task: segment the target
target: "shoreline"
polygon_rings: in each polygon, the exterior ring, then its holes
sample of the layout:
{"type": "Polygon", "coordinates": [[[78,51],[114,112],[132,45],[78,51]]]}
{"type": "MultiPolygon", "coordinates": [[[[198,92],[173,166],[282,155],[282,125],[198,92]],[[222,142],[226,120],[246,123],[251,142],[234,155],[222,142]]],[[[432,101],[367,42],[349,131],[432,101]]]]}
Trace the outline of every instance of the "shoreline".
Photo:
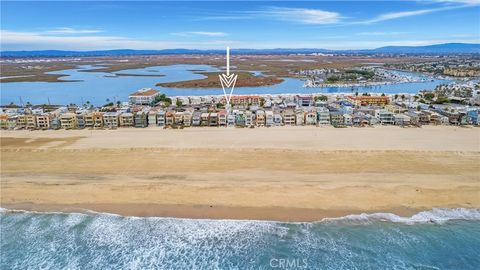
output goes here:
{"type": "Polygon", "coordinates": [[[402,207],[391,209],[382,209],[362,211],[363,210],[333,210],[277,207],[230,207],[219,206],[211,207],[207,205],[169,205],[147,204],[77,204],[71,205],[19,203],[21,204],[9,204],[0,206],[8,211],[22,211],[44,213],[81,213],[110,214],[119,215],[123,217],[154,217],[188,219],[225,220],[271,221],[274,222],[315,222],[320,221],[326,218],[340,218],[351,215],[382,213],[389,213],[404,217],[409,217],[422,211],[432,210],[427,208],[421,209],[402,207]]]}

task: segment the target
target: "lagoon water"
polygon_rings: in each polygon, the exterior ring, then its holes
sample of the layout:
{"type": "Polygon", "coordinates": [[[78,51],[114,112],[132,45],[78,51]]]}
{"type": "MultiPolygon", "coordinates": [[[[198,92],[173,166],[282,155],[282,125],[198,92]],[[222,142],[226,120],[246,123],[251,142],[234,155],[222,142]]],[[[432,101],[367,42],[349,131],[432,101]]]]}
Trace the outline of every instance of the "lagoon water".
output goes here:
{"type": "MultiPolygon", "coordinates": [[[[82,72],[82,70],[99,68],[92,66],[80,66],[74,69],[51,72],[53,74],[66,74],[60,79],[70,82],[24,82],[0,83],[1,97],[1,104],[7,104],[13,102],[18,104],[21,99],[24,103],[29,102],[36,104],[46,103],[50,100],[50,104],[67,104],[74,103],[79,105],[88,101],[95,106],[105,104],[107,99],[111,101],[126,101],[129,94],[142,87],[153,87],[170,96],[177,96],[188,95],[192,96],[211,95],[223,95],[222,88],[177,88],[155,87],[156,83],[191,80],[204,78],[204,76],[194,72],[199,70],[208,72],[219,71],[216,67],[205,65],[171,65],[169,66],[156,66],[144,68],[119,71],[114,73],[133,74],[164,75],[156,77],[150,76],[117,76],[113,73],[95,72],[82,72]]],[[[420,90],[429,89],[434,89],[436,85],[447,82],[439,80],[411,83],[406,83],[365,87],[336,87],[314,88],[304,88],[302,80],[294,78],[286,78],[283,82],[277,85],[260,87],[241,87],[235,88],[235,94],[270,94],[293,93],[335,93],[339,92],[346,93],[357,91],[361,93],[365,92],[382,93],[416,93],[420,90]]],[[[256,71],[253,75],[258,75],[262,72],[256,71]]]]}
{"type": "Polygon", "coordinates": [[[1,236],[1,254],[0,269],[480,269],[480,209],[436,209],[419,213],[409,218],[402,218],[392,214],[355,215],[309,223],[295,223],[260,221],[216,220],[202,220],[148,217],[126,217],[102,213],[42,213],[10,211],[3,209],[0,214],[1,236]]]}

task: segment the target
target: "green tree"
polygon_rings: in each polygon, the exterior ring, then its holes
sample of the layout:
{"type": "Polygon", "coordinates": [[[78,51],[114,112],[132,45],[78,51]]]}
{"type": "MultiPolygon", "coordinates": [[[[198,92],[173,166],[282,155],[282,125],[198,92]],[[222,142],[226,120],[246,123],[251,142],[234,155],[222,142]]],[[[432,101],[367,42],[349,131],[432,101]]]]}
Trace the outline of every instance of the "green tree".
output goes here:
{"type": "Polygon", "coordinates": [[[178,99],[176,101],[176,105],[177,107],[181,107],[182,105],[182,101],[178,99]]]}
{"type": "Polygon", "coordinates": [[[431,100],[436,96],[432,93],[425,93],[424,96],[424,98],[428,100],[431,100]]]}

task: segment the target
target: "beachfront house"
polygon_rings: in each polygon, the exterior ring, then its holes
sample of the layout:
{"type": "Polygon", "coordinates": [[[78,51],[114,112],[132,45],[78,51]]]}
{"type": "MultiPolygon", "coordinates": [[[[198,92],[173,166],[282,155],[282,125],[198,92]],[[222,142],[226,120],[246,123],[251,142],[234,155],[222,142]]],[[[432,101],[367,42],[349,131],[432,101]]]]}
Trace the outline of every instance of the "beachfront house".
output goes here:
{"type": "Polygon", "coordinates": [[[269,110],[270,111],[265,111],[265,126],[270,127],[274,125],[274,121],[273,116],[274,116],[273,112],[269,110]]]}
{"type": "Polygon", "coordinates": [[[283,124],[286,125],[295,125],[296,123],[295,115],[293,111],[294,110],[292,110],[286,109],[288,110],[284,110],[282,116],[283,120],[283,124]]]}
{"type": "Polygon", "coordinates": [[[226,110],[220,110],[218,113],[218,125],[221,126],[226,126],[227,124],[227,114],[226,110]]]}
{"type": "Polygon", "coordinates": [[[65,113],[60,116],[60,124],[61,128],[66,129],[75,129],[77,120],[76,115],[75,113],[65,113]]]}
{"type": "Polygon", "coordinates": [[[254,125],[255,121],[254,120],[254,113],[252,113],[252,112],[248,110],[249,111],[245,111],[245,126],[249,127],[254,125]]]}
{"type": "Polygon", "coordinates": [[[148,113],[144,111],[139,111],[134,114],[134,123],[136,128],[144,128],[148,126],[148,113]]]}
{"type": "Polygon", "coordinates": [[[190,127],[192,124],[192,120],[193,112],[192,110],[188,110],[184,112],[183,113],[183,126],[190,127]]]}
{"type": "Polygon", "coordinates": [[[261,110],[258,110],[255,112],[256,116],[256,123],[255,121],[256,126],[265,126],[266,122],[265,115],[265,111],[261,110]]]}
{"type": "Polygon", "coordinates": [[[375,110],[375,117],[379,120],[381,124],[394,124],[394,114],[391,112],[387,111],[383,109],[379,109],[375,110]]]}
{"type": "Polygon", "coordinates": [[[153,127],[157,125],[157,119],[156,119],[158,111],[155,109],[151,109],[148,113],[148,126],[149,126],[153,127]]]}
{"type": "Polygon", "coordinates": [[[227,117],[227,125],[230,126],[234,126],[235,124],[236,119],[236,115],[232,114],[228,114],[227,117]]]}
{"type": "Polygon", "coordinates": [[[29,114],[30,115],[26,115],[26,129],[31,130],[35,130],[37,125],[36,122],[36,117],[35,115],[29,114]]]}
{"type": "Polygon", "coordinates": [[[6,114],[0,114],[0,129],[4,130],[7,129],[8,129],[8,115],[6,114]]]}
{"type": "Polygon", "coordinates": [[[273,114],[273,125],[278,126],[284,125],[283,124],[283,118],[281,113],[277,111],[276,110],[273,114]]]}
{"type": "Polygon", "coordinates": [[[133,113],[128,112],[124,112],[120,114],[120,120],[119,125],[122,127],[133,127],[134,125],[134,117],[133,113]]]}
{"type": "Polygon", "coordinates": [[[330,121],[331,125],[336,126],[344,126],[345,123],[344,118],[342,113],[338,111],[331,111],[330,114],[330,121]]]}
{"type": "Polygon", "coordinates": [[[46,114],[36,115],[36,128],[38,129],[45,130],[50,128],[50,122],[49,115],[45,113],[46,114]]]}
{"type": "Polygon", "coordinates": [[[394,124],[399,126],[403,126],[410,125],[410,117],[404,114],[395,114],[394,117],[394,124]]]}
{"type": "Polygon", "coordinates": [[[201,126],[208,126],[209,124],[209,113],[205,112],[203,112],[203,114],[202,112],[200,116],[201,122],[201,126]]]}
{"type": "Polygon", "coordinates": [[[161,109],[157,111],[157,115],[156,117],[157,121],[156,125],[162,127],[166,126],[165,125],[165,111],[161,109]]]}
{"type": "Polygon", "coordinates": [[[321,125],[326,125],[330,124],[330,114],[329,109],[324,107],[321,107],[317,109],[317,115],[318,123],[321,125]]]}
{"type": "Polygon", "coordinates": [[[316,125],[317,123],[317,114],[316,112],[311,110],[312,111],[308,111],[304,114],[305,120],[305,124],[308,125],[316,125]]]}
{"type": "Polygon", "coordinates": [[[16,123],[16,129],[25,129],[27,125],[27,120],[25,115],[23,114],[19,114],[18,116],[17,114],[16,123]]]}
{"type": "Polygon", "coordinates": [[[86,112],[84,111],[78,111],[76,112],[77,124],[77,128],[80,129],[84,129],[85,127],[85,118],[86,112]]]}
{"type": "Polygon", "coordinates": [[[119,122],[120,112],[105,112],[103,116],[104,123],[104,127],[107,128],[111,129],[115,129],[119,127],[119,122]]]}
{"type": "Polygon", "coordinates": [[[351,114],[343,114],[344,124],[346,126],[352,126],[353,124],[353,119],[351,114]]]}
{"type": "Polygon", "coordinates": [[[85,128],[93,128],[94,126],[93,113],[91,112],[87,112],[84,116],[84,124],[85,128]]]}
{"type": "Polygon", "coordinates": [[[174,119],[175,125],[181,126],[182,124],[183,126],[183,119],[184,113],[182,112],[175,112],[174,115],[174,119]]]}
{"type": "Polygon", "coordinates": [[[94,128],[98,129],[99,128],[103,128],[103,112],[96,112],[94,113],[93,114],[94,128]]]}
{"type": "Polygon", "coordinates": [[[207,125],[212,126],[218,126],[218,114],[215,112],[211,112],[210,114],[209,112],[209,118],[208,120],[209,124],[207,125]]]}
{"type": "Polygon", "coordinates": [[[238,111],[238,113],[236,113],[235,118],[235,125],[239,127],[245,127],[246,123],[245,118],[245,113],[242,111],[238,111]]]}
{"type": "Polygon", "coordinates": [[[156,97],[160,95],[160,92],[151,88],[143,88],[133,93],[128,96],[129,103],[133,105],[148,105],[152,104],[156,97]]]}
{"type": "Polygon", "coordinates": [[[173,111],[167,111],[165,114],[165,125],[168,126],[173,126],[175,123],[175,112],[173,111]]]}
{"type": "Polygon", "coordinates": [[[50,129],[55,130],[57,130],[61,128],[60,118],[56,115],[52,115],[50,118],[50,125],[49,123],[50,129]]]}
{"type": "Polygon", "coordinates": [[[194,113],[193,111],[192,120],[192,126],[200,126],[201,124],[201,114],[203,114],[199,111],[195,111],[194,113]]]}

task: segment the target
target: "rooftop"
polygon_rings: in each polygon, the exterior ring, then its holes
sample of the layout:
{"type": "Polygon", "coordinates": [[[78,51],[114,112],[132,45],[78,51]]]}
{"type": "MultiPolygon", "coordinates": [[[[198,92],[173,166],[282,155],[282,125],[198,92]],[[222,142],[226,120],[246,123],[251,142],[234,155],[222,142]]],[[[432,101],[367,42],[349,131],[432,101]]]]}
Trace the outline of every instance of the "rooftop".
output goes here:
{"type": "Polygon", "coordinates": [[[143,88],[129,95],[130,96],[150,96],[155,95],[159,93],[159,91],[151,88],[143,88]]]}

